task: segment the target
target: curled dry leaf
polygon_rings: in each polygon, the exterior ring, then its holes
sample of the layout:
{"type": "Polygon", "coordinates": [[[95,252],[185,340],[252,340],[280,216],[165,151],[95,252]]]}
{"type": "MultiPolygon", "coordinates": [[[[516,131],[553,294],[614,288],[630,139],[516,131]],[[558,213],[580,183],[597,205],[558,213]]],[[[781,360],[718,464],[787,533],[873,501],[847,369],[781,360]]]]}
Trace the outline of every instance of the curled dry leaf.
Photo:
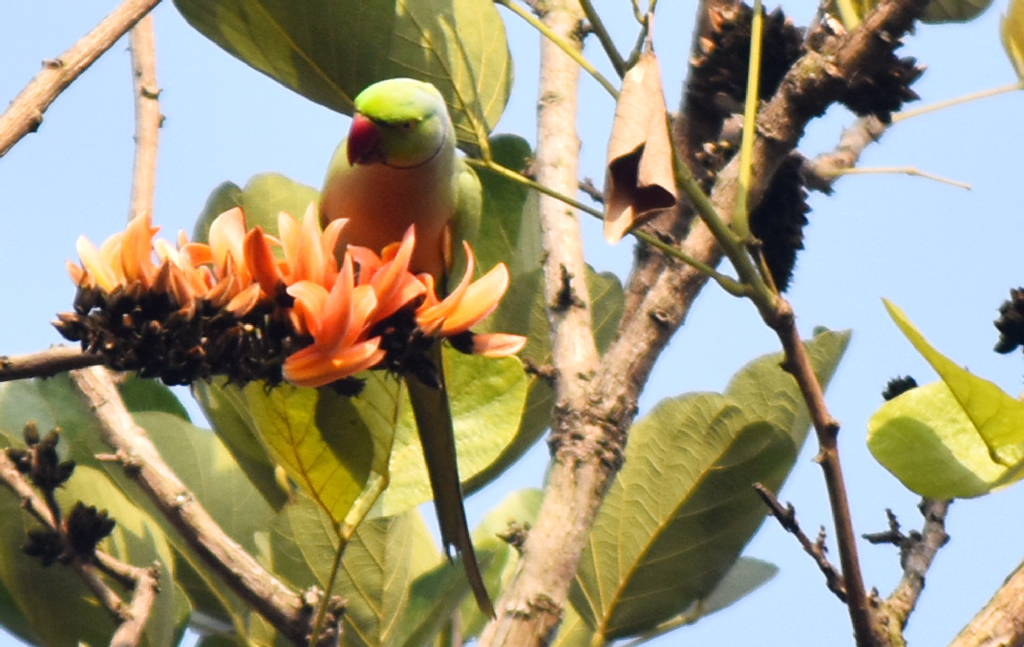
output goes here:
{"type": "Polygon", "coordinates": [[[619,98],[608,148],[605,187],[604,236],[609,243],[616,243],[631,228],[651,217],[659,210],[675,206],[677,199],[674,179],[671,143],[668,130],[667,115],[657,59],[651,50],[645,52],[625,76],[619,98]]]}

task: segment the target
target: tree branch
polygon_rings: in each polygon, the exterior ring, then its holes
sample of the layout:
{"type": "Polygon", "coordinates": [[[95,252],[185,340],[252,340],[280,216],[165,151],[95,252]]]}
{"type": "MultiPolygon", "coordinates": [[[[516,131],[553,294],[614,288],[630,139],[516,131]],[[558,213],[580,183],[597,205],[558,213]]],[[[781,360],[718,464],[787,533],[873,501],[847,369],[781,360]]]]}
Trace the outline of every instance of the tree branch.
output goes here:
{"type": "Polygon", "coordinates": [[[157,84],[156,73],[154,33],[152,16],[148,15],[139,21],[130,33],[130,44],[135,102],[135,155],[128,221],[139,215],[152,212],[155,188],[158,134],[162,121],[158,100],[160,90],[157,84]]]}
{"type": "Polygon", "coordinates": [[[15,356],[0,356],[0,382],[37,377],[51,377],[59,373],[75,369],[102,364],[104,360],[102,355],[82,352],[80,348],[59,345],[40,352],[15,356]]]}
{"type": "MultiPolygon", "coordinates": [[[[571,582],[604,490],[620,463],[624,437],[609,434],[605,424],[589,415],[590,404],[586,396],[589,381],[597,368],[599,360],[591,327],[591,316],[578,215],[564,203],[542,195],[539,206],[544,250],[545,306],[551,331],[556,403],[549,442],[554,460],[540,513],[524,544],[523,557],[510,585],[497,604],[497,618],[485,629],[480,646],[533,644],[552,634],[561,618],[571,582]]],[[[543,39],[541,57],[540,107],[538,117],[537,182],[569,196],[576,192],[579,143],[575,128],[579,66],[551,40],[543,39]]],[[[543,17],[546,27],[576,48],[582,47],[577,34],[584,13],[576,0],[546,2],[543,17]]]]}
{"type": "Polygon", "coordinates": [[[796,519],[795,510],[791,503],[783,507],[773,493],[760,483],[755,483],[753,487],[757,493],[784,530],[794,535],[806,553],[812,557],[825,577],[827,587],[845,604],[847,600],[845,585],[842,575],[828,560],[826,554],[823,526],[816,541],[812,542],[800,527],[796,519]]]}
{"type": "Polygon", "coordinates": [[[0,157],[2,157],[24,136],[37,130],[43,121],[43,114],[62,91],[69,85],[125,33],[158,4],[160,0],[125,0],[96,27],[56,59],[49,59],[43,62],[43,69],[18,95],[0,117],[0,157]]]}
{"type": "Polygon", "coordinates": [[[878,622],[894,640],[891,644],[902,644],[902,633],[925,586],[925,577],[937,553],[948,542],[949,537],[945,530],[945,519],[951,502],[923,498],[918,507],[925,520],[921,532],[911,531],[909,536],[902,533],[899,524],[891,511],[887,510],[890,528],[887,532],[863,536],[872,543],[891,543],[900,549],[900,564],[904,571],[900,581],[888,598],[877,606],[878,622]]]}
{"type": "Polygon", "coordinates": [[[957,636],[948,647],[1024,647],[1024,563],[1022,563],[1008,578],[988,603],[957,636]]]}
{"type": "MultiPolygon", "coordinates": [[[[219,527],[193,495],[164,462],[143,429],[137,426],[126,409],[107,370],[99,366],[71,372],[72,382],[96,417],[103,440],[115,449],[127,475],[137,483],[207,566],[217,573],[230,589],[295,644],[304,645],[312,630],[312,607],[305,598],[268,572],[251,556],[219,527]]],[[[328,626],[336,626],[338,619],[335,614],[328,626]]]]}

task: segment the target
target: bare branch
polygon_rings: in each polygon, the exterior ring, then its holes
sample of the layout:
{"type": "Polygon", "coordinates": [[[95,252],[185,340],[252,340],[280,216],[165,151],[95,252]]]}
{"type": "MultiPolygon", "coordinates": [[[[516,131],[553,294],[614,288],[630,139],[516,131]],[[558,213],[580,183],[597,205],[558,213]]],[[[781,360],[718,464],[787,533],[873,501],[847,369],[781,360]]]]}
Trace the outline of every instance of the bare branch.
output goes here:
{"type": "Polygon", "coordinates": [[[137,647],[142,641],[144,629],[159,590],[159,564],[155,564],[149,568],[142,568],[132,567],[134,574],[134,592],[131,602],[124,610],[125,620],[119,625],[110,642],[110,647],[137,647]]]}
{"type": "MultiPolygon", "coordinates": [[[[138,484],[206,565],[219,575],[228,587],[294,643],[303,645],[311,632],[312,608],[303,597],[264,569],[261,565],[219,527],[193,495],[165,463],[143,429],[137,426],[126,409],[107,370],[99,366],[71,372],[72,381],[97,419],[103,440],[115,449],[128,475],[138,484]]],[[[338,616],[333,613],[329,626],[336,626],[338,616]]]]}
{"type": "Polygon", "coordinates": [[[794,507],[790,503],[783,507],[773,493],[760,483],[755,483],[753,487],[784,530],[794,535],[806,553],[812,557],[825,577],[827,586],[842,602],[846,603],[847,599],[845,584],[841,573],[827,560],[824,533],[823,527],[816,541],[812,542],[802,530],[797,521],[794,507]]]}
{"type": "Polygon", "coordinates": [[[890,529],[879,533],[865,534],[864,538],[873,543],[890,543],[898,547],[900,552],[900,563],[904,573],[900,581],[887,599],[879,602],[877,610],[879,624],[887,627],[889,634],[897,633],[901,635],[925,585],[925,577],[937,553],[948,541],[949,537],[945,531],[945,519],[951,502],[923,498],[918,507],[924,517],[924,522],[921,532],[911,531],[908,535],[904,535],[895,516],[890,510],[886,510],[890,529]]]}
{"type": "Polygon", "coordinates": [[[29,354],[14,356],[0,356],[0,382],[37,377],[50,377],[59,373],[75,369],[102,364],[104,360],[102,355],[82,352],[80,348],[62,346],[58,345],[44,351],[29,354]]]}
{"type": "Polygon", "coordinates": [[[158,4],[160,0],[126,0],[94,28],[58,58],[44,61],[43,69],[19,94],[0,117],[0,157],[2,157],[24,136],[37,130],[42,122],[44,113],[60,93],[67,87],[101,55],[106,51],[125,33],[158,4]]]}
{"type": "Polygon", "coordinates": [[[130,43],[135,101],[135,155],[129,215],[129,221],[139,215],[152,212],[155,188],[158,134],[162,121],[158,100],[160,90],[157,84],[156,75],[154,32],[152,16],[148,15],[139,21],[130,33],[130,43]]]}
{"type": "Polygon", "coordinates": [[[1007,579],[988,603],[957,636],[948,647],[1024,647],[1024,564],[1021,564],[1007,579]]]}

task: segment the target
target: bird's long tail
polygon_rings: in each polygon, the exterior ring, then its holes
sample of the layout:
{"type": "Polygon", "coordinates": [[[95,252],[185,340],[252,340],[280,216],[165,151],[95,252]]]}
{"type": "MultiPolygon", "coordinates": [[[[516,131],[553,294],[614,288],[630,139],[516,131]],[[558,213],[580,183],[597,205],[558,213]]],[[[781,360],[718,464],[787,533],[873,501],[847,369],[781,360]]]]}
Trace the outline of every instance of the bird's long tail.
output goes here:
{"type": "MultiPolygon", "coordinates": [[[[478,605],[482,612],[494,618],[494,610],[482,578],[471,540],[465,513],[457,465],[454,431],[447,393],[442,380],[439,386],[425,384],[415,376],[409,376],[406,381],[430,480],[443,544],[447,553],[452,544],[461,556],[465,571],[478,605]]],[[[437,341],[431,350],[430,359],[438,370],[438,375],[443,375],[443,365],[441,361],[441,344],[437,341]]]]}

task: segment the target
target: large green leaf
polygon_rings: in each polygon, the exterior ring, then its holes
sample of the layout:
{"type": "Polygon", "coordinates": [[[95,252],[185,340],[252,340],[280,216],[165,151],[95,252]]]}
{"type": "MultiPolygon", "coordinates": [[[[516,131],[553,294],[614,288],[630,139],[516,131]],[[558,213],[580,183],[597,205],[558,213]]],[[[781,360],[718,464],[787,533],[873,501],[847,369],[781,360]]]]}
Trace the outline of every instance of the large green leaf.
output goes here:
{"type": "MultiPolygon", "coordinates": [[[[417,554],[423,546],[432,547],[432,540],[420,514],[415,509],[398,516],[368,520],[360,526],[346,546],[333,593],[347,601],[344,623],[345,644],[351,647],[386,647],[399,644],[401,623],[409,603],[409,592],[414,580],[441,558],[435,548],[427,560],[417,554]]],[[[299,497],[284,508],[273,525],[270,540],[274,568],[300,587],[306,587],[314,583],[325,588],[339,540],[333,528],[333,522],[316,504],[304,497],[299,497]]]]}
{"type": "Polygon", "coordinates": [[[968,498],[986,494],[1013,473],[1011,469],[994,461],[988,448],[977,429],[944,382],[939,381],[910,390],[882,405],[869,420],[867,444],[872,455],[910,490],[920,495],[936,499],[968,498]]]}
{"type": "Polygon", "coordinates": [[[331,387],[315,389],[283,384],[269,390],[261,383],[251,383],[242,389],[230,386],[225,392],[235,401],[237,412],[251,419],[253,427],[277,462],[284,466],[289,476],[340,525],[374,476],[384,478],[394,437],[396,380],[376,374],[371,376],[359,398],[351,398],[340,394],[331,387]]]}
{"type": "MultiPolygon", "coordinates": [[[[543,301],[542,270],[538,268],[514,278],[498,310],[481,326],[485,331],[506,332],[527,336],[528,342],[519,355],[537,367],[549,366],[551,359],[549,329],[543,301]]],[[[529,378],[529,389],[522,419],[514,439],[487,469],[467,483],[467,491],[474,491],[490,482],[518,460],[541,436],[550,423],[554,397],[551,386],[542,378],[532,374],[529,378]]],[[[612,273],[597,273],[588,267],[587,284],[591,301],[592,326],[598,351],[604,352],[615,336],[624,306],[624,296],[618,278],[612,273]]]]}
{"type": "Polygon", "coordinates": [[[391,77],[410,77],[434,83],[446,98],[461,141],[476,144],[494,127],[503,111],[511,88],[511,63],[503,23],[492,2],[485,0],[311,0],[297,3],[282,0],[175,0],[175,5],[191,25],[234,56],[300,94],[331,109],[352,115],[354,96],[371,83],[391,77]]]}
{"type": "Polygon", "coordinates": [[[275,236],[278,231],[278,215],[282,210],[297,218],[301,218],[310,204],[319,202],[319,191],[276,173],[264,173],[253,176],[242,189],[230,181],[221,184],[212,191],[194,225],[193,242],[207,242],[210,226],[215,218],[225,211],[237,207],[241,207],[245,215],[247,228],[251,229],[258,225],[275,236]]]}
{"type": "MultiPolygon", "coordinates": [[[[480,267],[487,269],[499,262],[506,262],[513,280],[521,274],[535,270],[540,267],[541,249],[539,220],[536,193],[522,184],[485,168],[478,168],[476,171],[481,183],[484,198],[480,231],[474,248],[480,267]]],[[[519,171],[525,168],[532,156],[532,149],[526,140],[516,135],[504,134],[490,137],[489,144],[494,161],[508,168],[519,171]]]]}
{"type": "MultiPolygon", "coordinates": [[[[712,595],[765,517],[765,508],[749,486],[756,481],[778,490],[791,469],[807,431],[808,420],[796,381],[779,366],[780,355],[771,353],[747,365],[731,381],[727,394],[690,394],[664,401],[632,427],[624,466],[605,499],[582,558],[570,598],[581,616],[603,641],[650,631],[712,595]]],[[[848,333],[822,332],[807,345],[823,383],[831,376],[848,342],[848,333]]]]}
{"type": "Polygon", "coordinates": [[[579,613],[606,640],[641,633],[686,610],[693,602],[708,595],[727,572],[764,517],[764,507],[750,486],[758,481],[773,489],[781,485],[798,451],[788,434],[767,422],[749,419],[733,401],[719,394],[704,393],[664,401],[632,428],[624,467],[610,489],[593,528],[570,596],[579,613]]]}
{"type": "MultiPolygon", "coordinates": [[[[490,468],[513,440],[518,429],[526,396],[528,380],[519,360],[513,357],[498,360],[466,355],[444,348],[444,369],[455,433],[460,477],[465,481],[490,468]]],[[[381,497],[381,512],[387,517],[433,499],[423,455],[409,402],[403,389],[402,401],[390,464],[390,484],[381,497]]]]}
{"type": "Polygon", "coordinates": [[[1005,465],[1015,465],[1024,461],[1024,403],[1006,393],[993,383],[973,375],[934,349],[898,307],[886,300],[885,305],[890,315],[907,338],[936,371],[986,444],[994,460],[1005,465]]]}
{"type": "MultiPolygon", "coordinates": [[[[788,431],[797,446],[802,446],[810,427],[810,416],[794,378],[779,367],[784,358],[783,353],[772,353],[753,360],[734,374],[726,387],[725,394],[740,403],[746,413],[753,417],[766,420],[781,429],[788,431]]],[[[823,329],[815,331],[815,336],[807,344],[807,351],[816,375],[823,389],[827,388],[850,341],[851,334],[850,330],[832,331],[823,329]]]]}

